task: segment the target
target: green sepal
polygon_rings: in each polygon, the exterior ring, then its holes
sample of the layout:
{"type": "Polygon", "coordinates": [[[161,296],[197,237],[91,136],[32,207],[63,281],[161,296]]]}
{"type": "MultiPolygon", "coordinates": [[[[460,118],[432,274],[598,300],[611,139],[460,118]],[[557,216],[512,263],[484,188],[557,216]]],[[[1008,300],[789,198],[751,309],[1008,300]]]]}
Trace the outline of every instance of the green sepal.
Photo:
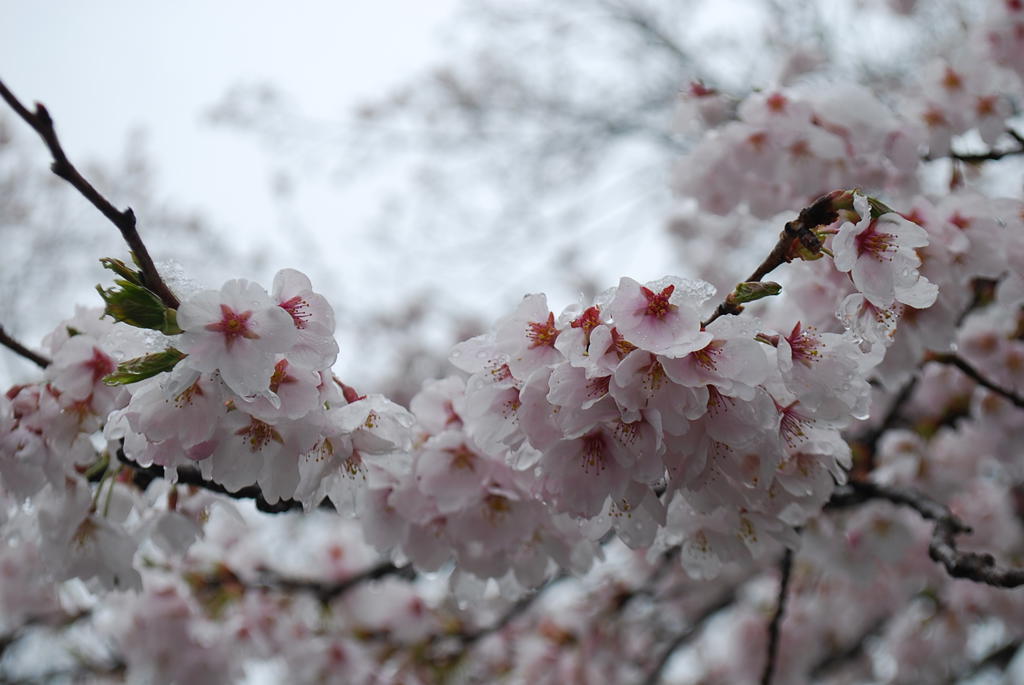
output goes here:
{"type": "Polygon", "coordinates": [[[103,378],[104,384],[112,386],[131,384],[171,370],[187,355],[172,347],[163,351],[128,360],[118,365],[117,371],[103,378]]]}
{"type": "Polygon", "coordinates": [[[144,282],[141,271],[133,270],[121,260],[112,258],[101,258],[100,261],[103,267],[112,271],[119,275],[122,279],[140,287],[144,287],[144,282]]]}
{"type": "Polygon", "coordinates": [[[136,327],[157,330],[169,336],[183,332],[176,324],[176,312],[166,307],[156,294],[144,287],[128,280],[116,279],[114,284],[118,287],[104,289],[97,284],[97,290],[105,303],[105,314],[110,316],[116,321],[125,323],[136,327]]]}
{"type": "Polygon", "coordinates": [[[870,196],[867,196],[870,207],[871,218],[877,219],[885,214],[895,213],[895,210],[894,210],[879,200],[870,196]]]}

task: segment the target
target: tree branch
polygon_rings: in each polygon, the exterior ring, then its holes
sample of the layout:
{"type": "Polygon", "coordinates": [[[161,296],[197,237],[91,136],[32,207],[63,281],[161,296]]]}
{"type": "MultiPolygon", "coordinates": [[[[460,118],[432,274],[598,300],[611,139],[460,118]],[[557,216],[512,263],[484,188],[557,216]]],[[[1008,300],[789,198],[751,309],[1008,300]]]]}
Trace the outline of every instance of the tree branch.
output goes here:
{"type": "Polygon", "coordinates": [[[643,681],[643,685],[656,685],[660,680],[671,658],[676,651],[695,637],[705,622],[720,611],[726,608],[735,602],[739,587],[732,587],[721,595],[694,618],[688,627],[674,637],[660,655],[643,681]]]}
{"type": "MultiPolygon", "coordinates": [[[[204,479],[197,469],[185,467],[177,467],[177,484],[200,488],[236,499],[253,499],[257,509],[266,513],[281,513],[304,509],[304,504],[293,499],[286,499],[271,503],[266,500],[260,488],[254,484],[232,492],[219,483],[204,479]]],[[[123,464],[133,469],[132,482],[144,491],[153,480],[165,477],[165,468],[157,465],[145,467],[138,464],[124,454],[122,449],[118,449],[117,458],[123,464]]],[[[323,508],[334,508],[326,498],[319,506],[323,508]]]]}
{"type": "MultiPolygon", "coordinates": [[[[979,164],[988,161],[996,161],[1006,157],[1024,154],[1024,143],[1020,147],[1004,151],[992,150],[985,153],[976,153],[972,154],[964,153],[958,153],[951,151],[945,156],[951,159],[962,162],[973,164],[979,164]]],[[[930,160],[935,158],[928,158],[930,160]]]]}
{"type": "Polygon", "coordinates": [[[0,345],[6,347],[22,357],[31,361],[41,368],[45,369],[52,363],[50,359],[29,349],[12,337],[0,325],[0,345]]]}
{"type": "Polygon", "coordinates": [[[266,580],[259,583],[259,587],[265,587],[273,590],[289,592],[295,591],[313,594],[323,604],[328,604],[361,583],[378,580],[390,576],[395,576],[408,580],[413,579],[417,574],[411,565],[396,566],[392,561],[385,561],[370,567],[341,581],[329,583],[325,583],[314,580],[303,580],[273,576],[268,576],[266,580]]]}
{"type": "Polygon", "coordinates": [[[631,26],[643,36],[647,37],[653,44],[661,47],[675,58],[680,66],[687,67],[691,65],[693,60],[690,54],[660,26],[656,22],[652,17],[643,13],[636,7],[618,3],[606,2],[605,5],[616,18],[631,26]]]}
{"type": "Polygon", "coordinates": [[[29,111],[0,80],[0,97],[27,123],[36,131],[48,148],[53,159],[51,170],[71,185],[118,228],[140,268],[145,285],[169,308],[176,310],[180,302],[164,282],[159,274],[151,257],[136,228],[136,218],[132,209],[118,210],[82,176],[66,156],[55,130],[51,117],[44,105],[36,103],[35,112],[29,111]]]}
{"type": "MultiPolygon", "coordinates": [[[[815,228],[833,223],[839,217],[832,205],[839,190],[820,197],[809,206],[802,209],[796,219],[786,223],[778,241],[762,264],[747,278],[745,282],[759,282],[774,269],[793,260],[795,251],[801,248],[813,253],[819,252],[822,246],[820,238],[813,232],[815,228]]],[[[737,315],[743,310],[743,306],[735,302],[730,294],[716,309],[710,318],[701,324],[705,327],[722,315],[737,315]]]]}
{"type": "Polygon", "coordinates": [[[1019,408],[1024,408],[1024,398],[1010,390],[997,385],[983,375],[973,366],[961,357],[951,353],[944,354],[933,354],[927,357],[926,360],[954,366],[981,386],[1005,398],[1019,408]]]}
{"type": "Polygon", "coordinates": [[[792,569],[793,553],[791,549],[786,548],[780,563],[780,584],[776,608],[768,627],[767,657],[761,680],[762,685],[770,685],[771,683],[777,659],[782,620],[784,615],[790,578],[792,569]]]}
{"type": "Polygon", "coordinates": [[[882,435],[895,426],[899,420],[902,409],[913,393],[917,386],[919,375],[914,375],[903,386],[890,404],[884,418],[877,426],[850,440],[851,446],[855,444],[862,447],[864,451],[864,458],[860,464],[855,462],[853,471],[866,475],[875,469],[875,456],[878,442],[882,435]]]}
{"type": "Polygon", "coordinates": [[[818,682],[825,679],[835,671],[855,661],[863,656],[869,640],[880,634],[885,627],[890,616],[886,615],[870,624],[857,638],[844,647],[838,649],[826,655],[813,666],[809,673],[812,682],[818,682]]]}
{"type": "Polygon", "coordinates": [[[506,627],[513,621],[527,611],[534,603],[554,585],[570,577],[569,573],[562,570],[543,585],[534,591],[522,597],[512,604],[498,620],[489,625],[469,633],[460,633],[459,638],[462,643],[464,652],[481,639],[487,636],[500,631],[506,627]]]}
{"type": "Polygon", "coordinates": [[[924,518],[934,523],[932,537],[929,547],[929,557],[942,565],[950,576],[1004,588],[1013,588],[1024,585],[1024,569],[999,567],[991,554],[959,551],[956,544],[956,536],[971,533],[971,528],[954,515],[947,507],[914,490],[862,481],[853,481],[837,488],[826,507],[830,509],[844,508],[875,500],[887,501],[897,505],[913,509],[924,518]]]}

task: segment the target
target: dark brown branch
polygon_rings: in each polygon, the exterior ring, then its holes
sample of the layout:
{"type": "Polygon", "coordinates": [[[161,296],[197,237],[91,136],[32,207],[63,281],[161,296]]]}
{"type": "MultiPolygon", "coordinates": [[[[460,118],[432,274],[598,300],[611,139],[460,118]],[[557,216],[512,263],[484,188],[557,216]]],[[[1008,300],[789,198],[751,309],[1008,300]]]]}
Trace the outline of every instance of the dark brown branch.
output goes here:
{"type": "Polygon", "coordinates": [[[685,67],[692,64],[692,59],[689,53],[681,47],[679,43],[670,36],[657,24],[655,19],[641,12],[638,8],[631,6],[617,6],[612,3],[605,3],[613,13],[615,17],[632,26],[642,35],[646,37],[654,44],[660,46],[674,57],[680,65],[685,67]]]}
{"type": "Polygon", "coordinates": [[[815,664],[810,671],[809,675],[812,682],[818,682],[825,679],[829,675],[843,667],[854,662],[864,656],[866,648],[870,639],[880,634],[885,627],[890,617],[886,615],[869,625],[863,633],[847,645],[828,654],[815,664]]]}
{"type": "Polygon", "coordinates": [[[933,354],[926,360],[954,366],[981,386],[1005,398],[1019,408],[1024,408],[1024,398],[1010,390],[997,385],[987,378],[973,366],[956,354],[933,354]]]}
{"type": "MultiPolygon", "coordinates": [[[[186,467],[177,467],[177,484],[200,488],[236,499],[253,499],[257,509],[266,513],[281,513],[303,509],[303,504],[297,500],[287,499],[271,503],[266,500],[260,488],[256,485],[247,486],[235,491],[230,491],[221,484],[204,479],[197,469],[186,467]]],[[[155,465],[147,467],[142,466],[130,459],[119,448],[117,458],[121,463],[132,468],[132,482],[144,491],[153,480],[166,477],[164,467],[155,465]]],[[[320,508],[333,508],[327,499],[320,504],[320,508]]]]}
{"type": "Polygon", "coordinates": [[[981,660],[975,663],[968,669],[955,677],[951,682],[959,683],[967,681],[989,669],[994,669],[998,672],[1003,672],[1009,665],[1022,646],[1021,641],[1012,641],[991,652],[981,660]]]}
{"type": "Polygon", "coordinates": [[[544,594],[554,585],[570,577],[569,573],[563,570],[549,580],[545,584],[534,591],[520,598],[507,609],[494,623],[469,633],[463,633],[459,637],[464,647],[464,651],[483,638],[494,633],[501,631],[529,609],[544,594]]]}
{"type": "Polygon", "coordinates": [[[951,159],[962,162],[973,164],[979,164],[988,161],[996,161],[1011,156],[1021,155],[1024,154],[1024,143],[1020,147],[1002,151],[996,150],[991,150],[987,152],[970,154],[966,153],[958,153],[951,151],[945,156],[951,159]]]}
{"type": "Polygon", "coordinates": [[[85,179],[66,156],[55,130],[52,119],[44,105],[36,103],[35,112],[29,111],[0,80],[0,95],[15,112],[38,133],[48,148],[53,159],[50,170],[71,185],[117,227],[139,265],[145,285],[169,308],[177,309],[179,301],[162,279],[136,227],[136,218],[132,209],[119,210],[85,179]]]}
{"type": "Polygon", "coordinates": [[[882,435],[896,425],[900,418],[900,413],[916,388],[919,376],[915,375],[905,383],[891,403],[883,419],[877,426],[850,440],[851,446],[856,445],[863,448],[864,458],[861,463],[854,463],[854,472],[861,474],[867,474],[874,470],[878,442],[882,435]]]}
{"type": "Polygon", "coordinates": [[[51,364],[51,360],[44,356],[29,349],[12,337],[0,325],[0,345],[6,347],[22,357],[31,361],[41,368],[46,368],[51,364]]]}
{"type": "Polygon", "coordinates": [[[723,593],[716,601],[709,605],[693,619],[688,627],[675,636],[661,653],[643,681],[643,685],[656,685],[659,681],[673,654],[696,636],[708,619],[734,603],[737,597],[738,587],[734,587],[723,593]]]}
{"type": "Polygon", "coordinates": [[[1005,568],[999,567],[991,554],[959,551],[956,544],[956,536],[971,533],[971,528],[954,515],[947,507],[914,490],[862,481],[851,481],[845,485],[838,487],[827,505],[828,509],[838,509],[879,500],[910,508],[934,524],[929,550],[929,557],[942,565],[950,576],[974,581],[998,587],[1013,588],[1024,585],[1024,569],[1005,568]]]}
{"type": "MultiPolygon", "coordinates": [[[[800,247],[812,253],[820,252],[822,245],[820,238],[815,234],[814,229],[834,222],[839,217],[833,206],[837,191],[822,196],[809,206],[801,210],[797,219],[786,223],[778,241],[767,257],[746,280],[746,282],[759,282],[767,275],[778,267],[793,260],[800,247]]],[[[743,310],[743,306],[733,301],[731,294],[719,305],[710,318],[701,324],[705,327],[722,315],[737,315],[743,310]]]]}
{"type": "Polygon", "coordinates": [[[323,604],[328,604],[333,600],[343,595],[358,585],[390,576],[395,576],[408,580],[414,578],[416,574],[411,565],[397,566],[389,560],[370,567],[341,581],[328,583],[312,580],[303,580],[268,576],[266,580],[259,583],[258,587],[263,587],[273,590],[289,592],[306,592],[312,594],[323,604]]]}
{"type": "Polygon", "coordinates": [[[771,685],[777,659],[782,620],[784,615],[793,560],[793,551],[786,547],[780,565],[780,584],[776,608],[768,627],[767,656],[761,680],[762,685],[771,685]]]}

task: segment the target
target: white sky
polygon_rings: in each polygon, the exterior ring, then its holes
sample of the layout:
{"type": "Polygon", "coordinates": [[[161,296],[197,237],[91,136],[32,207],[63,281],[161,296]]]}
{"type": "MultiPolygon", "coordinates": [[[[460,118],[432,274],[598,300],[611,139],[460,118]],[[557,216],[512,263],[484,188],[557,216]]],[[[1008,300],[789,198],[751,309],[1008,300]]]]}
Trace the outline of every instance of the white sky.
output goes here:
{"type": "Polygon", "coordinates": [[[391,84],[437,58],[437,28],[453,12],[458,0],[375,0],[371,2],[322,2],[295,0],[288,3],[188,0],[166,3],[97,0],[64,2],[0,0],[0,76],[23,101],[43,101],[54,115],[65,147],[74,161],[114,159],[122,152],[129,130],[145,129],[151,157],[155,161],[160,192],[184,207],[197,207],[228,225],[270,230],[275,221],[267,191],[270,170],[266,156],[252,138],[230,135],[204,121],[202,114],[234,84],[272,82],[308,115],[340,119],[346,109],[363,98],[380,94],[391,84]]]}

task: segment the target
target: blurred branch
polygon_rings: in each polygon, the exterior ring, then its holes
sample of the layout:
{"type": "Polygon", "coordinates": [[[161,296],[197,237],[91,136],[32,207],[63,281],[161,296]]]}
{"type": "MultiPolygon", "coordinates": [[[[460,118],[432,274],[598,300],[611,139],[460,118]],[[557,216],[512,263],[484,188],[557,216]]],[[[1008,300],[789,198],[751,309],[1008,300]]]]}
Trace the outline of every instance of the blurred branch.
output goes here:
{"type": "Polygon", "coordinates": [[[770,685],[771,683],[777,659],[782,620],[784,615],[790,578],[792,569],[793,553],[790,548],[786,548],[780,563],[780,583],[776,608],[768,627],[767,657],[761,680],[762,685],[770,685]]]}
{"type": "Polygon", "coordinates": [[[966,681],[978,675],[991,668],[1003,673],[1023,645],[1020,640],[1013,640],[988,654],[965,671],[958,675],[955,679],[957,683],[966,681]]]}
{"type": "Polygon", "coordinates": [[[881,633],[890,617],[885,616],[869,625],[856,639],[846,646],[831,652],[815,664],[809,672],[810,677],[813,682],[821,681],[833,672],[863,656],[869,640],[881,633]]]}
{"type": "Polygon", "coordinates": [[[681,647],[685,645],[696,636],[706,621],[719,612],[734,603],[737,597],[738,587],[732,587],[721,595],[694,618],[690,625],[674,637],[659,656],[643,681],[643,685],[656,685],[660,680],[673,654],[681,647]]]}
{"type": "Polygon", "coordinates": [[[38,133],[48,148],[53,159],[50,170],[71,185],[117,227],[139,266],[146,286],[157,295],[168,308],[175,309],[180,305],[178,300],[161,278],[150,255],[137,230],[136,218],[132,209],[118,210],[80,174],[67,157],[56,134],[52,119],[44,105],[36,102],[35,113],[29,111],[0,80],[0,95],[15,112],[38,133]]]}
{"type": "Polygon", "coordinates": [[[312,593],[322,604],[327,604],[360,584],[381,579],[390,576],[395,576],[408,580],[415,578],[416,573],[411,565],[396,566],[393,562],[387,561],[372,566],[341,581],[329,583],[313,580],[302,580],[268,575],[266,580],[260,582],[259,586],[278,591],[288,592],[293,591],[312,593]]]}
{"type": "Polygon", "coordinates": [[[845,485],[837,487],[825,508],[838,509],[874,501],[885,501],[915,510],[922,518],[933,522],[933,531],[929,549],[930,558],[943,565],[949,575],[1002,588],[1013,588],[1024,585],[1024,569],[999,567],[990,553],[962,552],[957,549],[956,536],[969,533],[973,530],[957,517],[944,505],[915,490],[861,481],[851,481],[845,485]]]}
{"type": "Polygon", "coordinates": [[[910,398],[917,386],[919,375],[915,375],[906,382],[892,401],[882,421],[875,427],[868,430],[861,435],[849,440],[851,446],[855,444],[865,449],[863,463],[855,464],[855,472],[866,474],[874,470],[875,464],[875,454],[877,450],[877,444],[882,435],[895,426],[906,403],[910,398]]]}
{"type": "Polygon", "coordinates": [[[961,357],[951,353],[932,354],[925,360],[954,366],[981,386],[1005,398],[1019,408],[1024,408],[1024,398],[1010,390],[997,385],[983,375],[973,366],[961,357]]]}
{"type": "Polygon", "coordinates": [[[652,17],[640,11],[638,7],[622,3],[608,1],[603,3],[613,15],[625,23],[631,26],[654,44],[661,47],[675,58],[681,66],[689,66],[692,62],[692,57],[682,46],[664,31],[652,17]]]}
{"type": "Polygon", "coordinates": [[[1018,144],[1018,147],[1007,150],[990,150],[984,153],[957,153],[952,150],[946,154],[935,158],[927,157],[925,161],[946,157],[958,161],[974,164],[979,164],[988,161],[996,161],[1006,157],[1024,154],[1024,137],[1013,129],[1008,129],[1006,133],[1018,144]]]}
{"type": "Polygon", "coordinates": [[[494,623],[469,633],[463,633],[459,637],[463,645],[463,651],[467,651],[474,643],[487,636],[502,630],[524,613],[544,594],[554,585],[570,577],[569,573],[562,570],[543,585],[532,592],[522,597],[514,603],[494,623]]]}
{"type": "Polygon", "coordinates": [[[44,356],[29,349],[12,337],[0,325],[0,345],[6,347],[22,357],[31,361],[41,368],[45,369],[51,364],[51,360],[44,356]]]}

